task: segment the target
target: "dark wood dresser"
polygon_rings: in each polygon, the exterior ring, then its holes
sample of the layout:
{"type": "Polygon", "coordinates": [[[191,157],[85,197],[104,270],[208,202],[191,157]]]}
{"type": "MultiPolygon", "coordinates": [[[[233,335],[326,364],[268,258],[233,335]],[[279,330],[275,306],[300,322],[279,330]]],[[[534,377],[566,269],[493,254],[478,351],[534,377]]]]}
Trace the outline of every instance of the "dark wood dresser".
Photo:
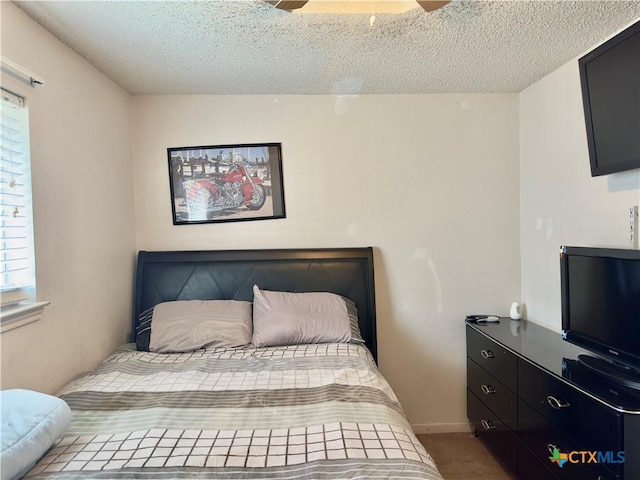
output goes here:
{"type": "Polygon", "coordinates": [[[640,392],[620,387],[584,370],[578,363],[577,355],[586,351],[563,340],[560,334],[526,321],[514,321],[504,317],[498,324],[466,324],[467,360],[467,414],[474,432],[487,446],[506,469],[520,480],[640,480],[640,392]]]}

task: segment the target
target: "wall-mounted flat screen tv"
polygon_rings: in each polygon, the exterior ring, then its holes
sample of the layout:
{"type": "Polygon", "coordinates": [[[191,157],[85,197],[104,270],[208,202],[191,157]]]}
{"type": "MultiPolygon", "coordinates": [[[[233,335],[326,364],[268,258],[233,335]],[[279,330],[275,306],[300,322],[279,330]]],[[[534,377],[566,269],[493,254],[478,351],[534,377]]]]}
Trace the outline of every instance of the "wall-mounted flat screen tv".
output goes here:
{"type": "Polygon", "coordinates": [[[640,22],[639,21],[578,60],[579,66],[591,171],[591,176],[598,176],[640,168],[640,22]]]}

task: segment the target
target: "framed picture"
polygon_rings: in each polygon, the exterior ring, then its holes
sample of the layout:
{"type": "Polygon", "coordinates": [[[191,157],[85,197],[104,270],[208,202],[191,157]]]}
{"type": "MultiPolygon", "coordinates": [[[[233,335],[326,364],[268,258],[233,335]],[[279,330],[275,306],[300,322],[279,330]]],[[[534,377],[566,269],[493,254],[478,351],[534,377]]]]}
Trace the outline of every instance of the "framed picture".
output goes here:
{"type": "Polygon", "coordinates": [[[282,175],[281,144],[277,143],[223,145],[167,148],[171,198],[174,225],[256,220],[285,218],[284,192],[282,175]]]}

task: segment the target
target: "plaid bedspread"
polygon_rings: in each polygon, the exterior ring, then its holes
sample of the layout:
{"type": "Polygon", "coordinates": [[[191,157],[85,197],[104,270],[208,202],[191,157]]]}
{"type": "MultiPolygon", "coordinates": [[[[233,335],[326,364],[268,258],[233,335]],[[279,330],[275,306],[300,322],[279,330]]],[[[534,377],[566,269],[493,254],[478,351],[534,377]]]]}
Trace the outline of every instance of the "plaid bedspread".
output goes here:
{"type": "Polygon", "coordinates": [[[156,354],[123,349],[116,352],[95,370],[71,383],[59,394],[73,410],[72,422],[67,432],[28,474],[27,478],[137,478],[141,479],[190,478],[242,479],[247,478],[308,479],[403,478],[442,479],[433,461],[415,437],[392,390],[377,369],[367,349],[354,344],[326,344],[284,347],[201,350],[190,354],[156,354]]]}

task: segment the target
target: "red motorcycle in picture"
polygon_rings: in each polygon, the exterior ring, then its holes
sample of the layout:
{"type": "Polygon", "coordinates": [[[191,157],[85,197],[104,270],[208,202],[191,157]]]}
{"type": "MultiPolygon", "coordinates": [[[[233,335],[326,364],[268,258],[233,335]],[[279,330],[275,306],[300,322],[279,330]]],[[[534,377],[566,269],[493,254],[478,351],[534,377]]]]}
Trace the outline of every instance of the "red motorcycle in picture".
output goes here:
{"type": "Polygon", "coordinates": [[[236,209],[243,206],[250,210],[259,210],[265,204],[266,194],[262,179],[257,176],[251,176],[245,164],[244,158],[240,157],[228,165],[228,170],[223,173],[211,173],[208,177],[193,180],[187,188],[186,201],[189,221],[204,221],[209,220],[220,212],[225,210],[236,209]]]}

